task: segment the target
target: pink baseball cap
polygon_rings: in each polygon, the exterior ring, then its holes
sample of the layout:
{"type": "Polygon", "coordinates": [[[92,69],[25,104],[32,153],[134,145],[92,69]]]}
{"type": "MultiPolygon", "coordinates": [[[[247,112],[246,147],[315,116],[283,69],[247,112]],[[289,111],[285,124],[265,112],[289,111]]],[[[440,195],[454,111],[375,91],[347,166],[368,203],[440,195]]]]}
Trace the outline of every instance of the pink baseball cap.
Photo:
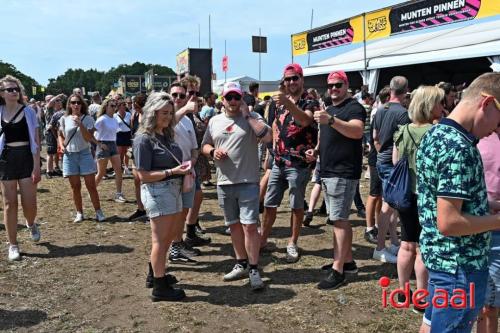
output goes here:
{"type": "Polygon", "coordinates": [[[298,64],[297,63],[293,63],[286,66],[285,67],[283,74],[284,75],[289,71],[293,71],[301,76],[303,76],[303,71],[302,67],[298,64]]]}
{"type": "Polygon", "coordinates": [[[225,97],[228,93],[233,92],[235,92],[239,94],[240,95],[242,95],[242,92],[240,84],[236,82],[228,82],[224,84],[223,89],[222,96],[224,96],[225,97]]]}
{"type": "Polygon", "coordinates": [[[334,79],[339,79],[343,81],[348,84],[349,83],[348,78],[345,72],[343,71],[333,71],[335,72],[331,72],[328,76],[327,81],[328,82],[334,79]]]}

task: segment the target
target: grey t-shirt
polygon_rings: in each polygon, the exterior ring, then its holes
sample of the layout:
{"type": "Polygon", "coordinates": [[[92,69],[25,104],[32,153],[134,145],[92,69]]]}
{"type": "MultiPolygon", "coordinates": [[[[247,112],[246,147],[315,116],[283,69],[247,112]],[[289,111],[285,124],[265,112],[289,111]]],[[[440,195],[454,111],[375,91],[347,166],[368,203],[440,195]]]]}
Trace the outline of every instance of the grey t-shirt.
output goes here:
{"type": "Polygon", "coordinates": [[[407,124],[411,122],[407,110],[400,104],[391,102],[378,109],[374,118],[372,126],[377,131],[381,148],[377,155],[377,163],[384,164],[392,164],[392,154],[394,142],[393,138],[394,134],[398,129],[398,126],[407,124]]]}
{"type": "MultiPolygon", "coordinates": [[[[209,144],[218,149],[225,149],[228,153],[228,157],[221,161],[214,161],[217,168],[217,185],[226,185],[244,183],[258,183],[259,179],[258,140],[253,130],[246,119],[241,115],[231,118],[224,113],[211,117],[201,145],[209,144]]],[[[264,120],[258,113],[252,112],[252,116],[265,124],[264,120]]]]}
{"type": "MultiPolygon", "coordinates": [[[[73,120],[71,115],[67,115],[61,117],[59,121],[60,129],[63,133],[65,138],[65,145],[71,137],[71,139],[67,145],[65,150],[69,152],[79,152],[90,148],[90,143],[84,139],[80,129],[76,125],[76,124],[73,120]]],[[[80,116],[80,118],[85,128],[89,130],[94,129],[94,119],[88,115],[80,116]]]]}
{"type": "Polygon", "coordinates": [[[178,160],[182,163],[182,152],[178,145],[174,142],[169,142],[165,136],[155,134],[154,137],[145,133],[137,134],[133,141],[133,148],[134,160],[137,170],[152,171],[171,169],[177,167],[179,164],[171,153],[173,153],[178,160]]]}

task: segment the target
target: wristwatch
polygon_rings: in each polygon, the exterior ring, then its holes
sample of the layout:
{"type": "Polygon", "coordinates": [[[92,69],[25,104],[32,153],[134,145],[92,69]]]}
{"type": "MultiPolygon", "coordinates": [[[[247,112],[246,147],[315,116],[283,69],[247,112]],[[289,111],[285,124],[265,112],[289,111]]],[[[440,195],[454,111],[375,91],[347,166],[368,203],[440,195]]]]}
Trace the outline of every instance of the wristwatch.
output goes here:
{"type": "Polygon", "coordinates": [[[332,115],[332,117],[331,115],[328,121],[328,125],[331,126],[335,123],[335,116],[332,115]]]}

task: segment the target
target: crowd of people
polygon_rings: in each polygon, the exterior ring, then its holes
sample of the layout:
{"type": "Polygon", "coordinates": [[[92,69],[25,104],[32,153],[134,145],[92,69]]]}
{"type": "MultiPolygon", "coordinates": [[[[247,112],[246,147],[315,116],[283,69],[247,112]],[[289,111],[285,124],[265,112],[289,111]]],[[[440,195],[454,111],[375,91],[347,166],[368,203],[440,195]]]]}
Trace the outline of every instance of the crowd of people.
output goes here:
{"type": "MultiPolygon", "coordinates": [[[[305,89],[302,67],[296,63],[285,66],[278,93],[260,100],[258,83],[252,84],[248,93],[236,82],[225,83],[219,102],[217,94],[207,93],[201,99],[199,78],[188,75],[171,84],[167,90],[133,97],[113,96],[103,100],[94,92],[90,106],[77,87],[70,96],[48,96],[43,103],[26,103],[21,82],[10,75],[0,79],[0,179],[4,208],[4,218],[9,244],[8,260],[21,260],[17,240],[17,191],[19,187],[24,214],[33,242],[40,239],[40,230],[36,223],[36,186],[41,178],[40,148],[42,134],[46,145],[46,178],[62,176],[69,180],[76,210],[75,223],[84,221],[81,191],[82,176],[99,223],[107,218],[101,209],[98,187],[104,177],[114,177],[116,189],[113,200],[119,204],[126,201],[122,191],[123,175],[133,175],[137,208],[129,220],[149,218],[152,234],[152,246],[145,287],[152,288],[152,301],[176,301],[187,297],[183,290],[175,286],[177,278],[166,271],[167,262],[195,263],[201,246],[212,242],[198,222],[205,186],[211,185],[211,162],[216,170],[217,195],[232,242],[235,260],[234,266],[223,277],[224,282],[248,278],[251,290],[262,290],[265,286],[258,267],[260,252],[273,250],[268,240],[287,189],[290,209],[290,236],[286,248],[286,261],[291,264],[300,260],[301,250],[299,244],[301,228],[314,226],[315,208],[322,196],[328,224],[333,225],[333,261],[323,266],[326,275],[316,286],[322,290],[336,289],[346,284],[346,274],[356,274],[358,270],[352,251],[353,232],[349,216],[354,201],[358,216],[366,219],[365,239],[374,245],[373,259],[397,265],[399,285],[402,289],[415,271],[416,289],[429,291],[429,299],[413,301],[415,311],[424,313],[421,332],[469,332],[479,315],[478,332],[497,332],[500,299],[500,73],[487,73],[479,76],[467,87],[442,82],[434,86],[420,86],[410,92],[408,79],[397,75],[374,97],[365,85],[358,91],[352,91],[345,71],[334,71],[328,75],[323,96],[314,89],[305,89]],[[466,303],[461,310],[429,303],[437,290],[467,289],[470,283],[475,283],[475,308],[466,303]],[[360,192],[362,173],[369,181],[369,194],[364,205],[360,192]],[[312,182],[310,201],[306,203],[306,188],[312,182]]],[[[406,295],[398,294],[398,304],[407,302],[406,295]]]]}

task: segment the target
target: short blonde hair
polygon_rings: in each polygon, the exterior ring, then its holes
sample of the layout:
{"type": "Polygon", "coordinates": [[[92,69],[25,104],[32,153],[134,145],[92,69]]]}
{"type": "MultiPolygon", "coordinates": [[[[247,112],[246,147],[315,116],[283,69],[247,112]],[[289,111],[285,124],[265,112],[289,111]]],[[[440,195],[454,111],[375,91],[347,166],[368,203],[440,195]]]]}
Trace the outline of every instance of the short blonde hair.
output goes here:
{"type": "Polygon", "coordinates": [[[411,100],[408,111],[409,111],[409,118],[414,122],[425,123],[429,123],[433,121],[433,110],[437,104],[441,103],[444,98],[444,91],[436,86],[421,86],[412,92],[411,96],[411,100]]]}
{"type": "MultiPolygon", "coordinates": [[[[138,128],[138,133],[146,133],[150,135],[154,134],[157,124],[156,110],[157,111],[161,109],[167,105],[171,105],[173,109],[174,107],[173,100],[170,95],[164,92],[152,92],[149,96],[143,109],[142,118],[139,129],[138,128]]],[[[167,129],[162,130],[165,136],[169,141],[174,141],[174,129],[176,124],[174,116],[167,129]]]]}
{"type": "MultiPolygon", "coordinates": [[[[10,75],[7,75],[0,79],[0,89],[4,87],[6,83],[13,83],[17,85],[17,86],[20,90],[19,97],[17,102],[22,105],[26,104],[24,99],[25,93],[25,89],[20,80],[15,77],[10,75]]],[[[1,97],[0,98],[0,105],[4,105],[5,104],[5,100],[1,97]]]]}
{"type": "Polygon", "coordinates": [[[498,100],[500,100],[500,73],[485,73],[476,78],[467,89],[463,92],[462,100],[469,100],[474,101],[481,98],[481,93],[485,93],[494,96],[498,100]]]}

